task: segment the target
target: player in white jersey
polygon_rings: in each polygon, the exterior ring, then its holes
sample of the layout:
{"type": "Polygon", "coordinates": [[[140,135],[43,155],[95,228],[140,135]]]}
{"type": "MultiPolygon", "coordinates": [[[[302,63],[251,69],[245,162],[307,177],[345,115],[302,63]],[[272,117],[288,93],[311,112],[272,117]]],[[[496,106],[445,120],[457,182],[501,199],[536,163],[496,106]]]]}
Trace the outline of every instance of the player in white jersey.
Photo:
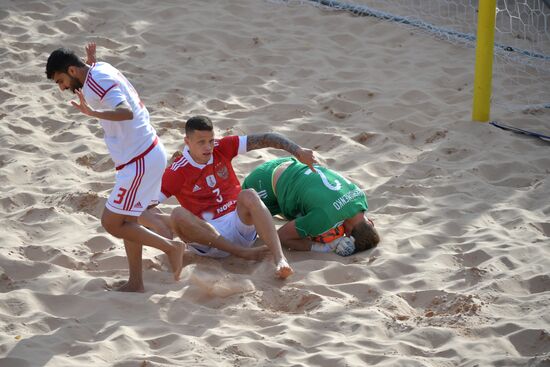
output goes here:
{"type": "MultiPolygon", "coordinates": [[[[144,291],[141,266],[142,244],[158,248],[167,254],[176,281],[181,273],[184,245],[180,242],[167,239],[138,224],[137,219],[148,206],[156,203],[160,192],[161,180],[167,161],[165,151],[149,121],[149,114],[132,85],[128,81],[118,70],[109,64],[102,62],[89,65],[81,61],[71,50],[60,48],[51,53],[47,61],[46,72],[48,79],[53,79],[62,91],[69,89],[79,97],[79,103],[73,101],[72,105],[88,116],[98,118],[105,134],[105,141],[117,171],[115,186],[108,199],[101,220],[102,225],[111,235],[124,240],[125,248],[128,258],[130,273],[128,282],[118,289],[122,291],[144,291]]],[[[95,43],[87,46],[88,59],[95,57],[95,43]]]]}

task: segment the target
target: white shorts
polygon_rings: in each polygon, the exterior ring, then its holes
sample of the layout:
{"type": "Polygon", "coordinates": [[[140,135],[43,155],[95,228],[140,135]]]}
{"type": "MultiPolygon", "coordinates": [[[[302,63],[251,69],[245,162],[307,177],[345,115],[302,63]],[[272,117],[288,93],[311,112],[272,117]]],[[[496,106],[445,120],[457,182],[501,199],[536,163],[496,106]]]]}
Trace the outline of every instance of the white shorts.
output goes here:
{"type": "MultiPolygon", "coordinates": [[[[221,217],[206,221],[209,223],[227,240],[232,243],[249,249],[254,244],[257,234],[254,225],[247,225],[241,222],[236,210],[235,210],[221,217]]],[[[193,243],[189,245],[189,249],[198,255],[219,258],[230,256],[230,254],[215,248],[199,244],[193,243]]]]}
{"type": "Polygon", "coordinates": [[[117,171],[115,185],[106,203],[106,208],[114,213],[133,216],[139,216],[149,205],[158,203],[162,180],[163,175],[167,164],[167,156],[164,147],[160,141],[157,145],[144,156],[138,159],[134,162],[117,171]]]}

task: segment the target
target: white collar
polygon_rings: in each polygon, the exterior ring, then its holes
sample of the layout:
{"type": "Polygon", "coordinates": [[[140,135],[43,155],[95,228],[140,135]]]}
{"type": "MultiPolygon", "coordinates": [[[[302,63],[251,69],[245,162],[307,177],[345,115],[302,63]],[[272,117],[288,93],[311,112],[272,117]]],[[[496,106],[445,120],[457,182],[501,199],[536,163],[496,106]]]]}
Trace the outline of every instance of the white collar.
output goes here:
{"type": "Polygon", "coordinates": [[[195,161],[192,157],[189,152],[188,146],[185,146],[182,153],[183,153],[183,155],[188,161],[191,165],[202,170],[203,169],[208,165],[213,164],[213,151],[211,157],[207,163],[205,164],[200,164],[195,161]]]}

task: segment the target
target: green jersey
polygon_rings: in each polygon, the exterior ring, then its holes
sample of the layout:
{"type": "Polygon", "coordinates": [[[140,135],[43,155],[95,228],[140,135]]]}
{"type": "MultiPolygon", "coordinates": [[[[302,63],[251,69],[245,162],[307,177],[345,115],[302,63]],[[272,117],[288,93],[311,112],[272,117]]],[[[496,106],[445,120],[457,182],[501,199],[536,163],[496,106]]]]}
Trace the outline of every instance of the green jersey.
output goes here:
{"type": "Polygon", "coordinates": [[[316,173],[312,172],[308,166],[299,162],[294,158],[281,158],[264,163],[254,170],[244,181],[243,188],[252,188],[256,190],[270,211],[272,215],[281,214],[290,220],[295,219],[297,232],[302,238],[310,236],[315,237],[341,225],[345,219],[350,218],[360,212],[367,211],[368,207],[366,196],[357,186],[337,173],[325,167],[315,165],[316,173]],[[278,179],[275,189],[276,197],[272,185],[272,174],[279,165],[289,161],[291,162],[278,179]]]}

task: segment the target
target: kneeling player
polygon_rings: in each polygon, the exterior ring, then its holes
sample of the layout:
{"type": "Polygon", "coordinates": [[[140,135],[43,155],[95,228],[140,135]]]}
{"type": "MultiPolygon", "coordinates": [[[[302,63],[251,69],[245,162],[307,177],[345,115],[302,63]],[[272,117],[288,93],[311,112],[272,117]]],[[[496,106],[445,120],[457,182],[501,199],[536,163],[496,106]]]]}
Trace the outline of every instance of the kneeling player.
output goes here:
{"type": "Polygon", "coordinates": [[[254,189],[273,215],[281,214],[290,221],[281,227],[278,232],[282,245],[294,250],[325,252],[334,251],[343,256],[373,248],[379,243],[380,238],[372,222],[364,215],[368,209],[366,196],[356,185],[332,170],[315,165],[315,172],[309,167],[288,156],[263,163],[248,175],[243,184],[243,189],[254,189]]]}

